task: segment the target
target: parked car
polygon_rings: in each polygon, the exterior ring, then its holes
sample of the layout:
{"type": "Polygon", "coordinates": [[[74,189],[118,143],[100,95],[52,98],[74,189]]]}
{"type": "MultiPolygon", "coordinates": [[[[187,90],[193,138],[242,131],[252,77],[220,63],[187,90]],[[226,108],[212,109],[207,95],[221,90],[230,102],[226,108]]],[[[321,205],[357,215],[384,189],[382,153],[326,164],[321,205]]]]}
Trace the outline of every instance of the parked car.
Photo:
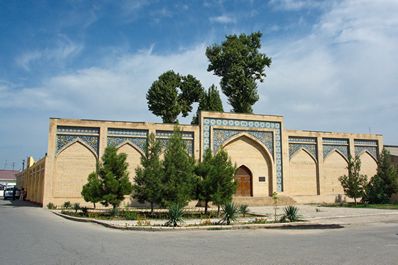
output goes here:
{"type": "MultiPolygon", "coordinates": [[[[13,198],[13,193],[14,187],[7,187],[4,191],[4,200],[11,199],[13,198]]],[[[17,188],[16,187],[15,195],[15,199],[19,199],[20,194],[20,190],[17,188]]]]}
{"type": "Polygon", "coordinates": [[[4,193],[5,185],[1,184],[0,185],[0,197],[3,197],[4,193]]]}

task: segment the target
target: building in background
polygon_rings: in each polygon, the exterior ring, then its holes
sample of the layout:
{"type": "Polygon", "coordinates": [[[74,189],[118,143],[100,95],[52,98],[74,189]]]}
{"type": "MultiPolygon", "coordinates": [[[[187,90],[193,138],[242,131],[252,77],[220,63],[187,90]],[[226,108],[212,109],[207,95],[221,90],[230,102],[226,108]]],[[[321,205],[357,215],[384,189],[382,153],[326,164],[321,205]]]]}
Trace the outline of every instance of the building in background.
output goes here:
{"type": "MultiPolygon", "coordinates": [[[[237,167],[235,179],[238,188],[234,199],[251,205],[270,203],[272,193],[277,192],[288,201],[311,202],[334,201],[337,195],[344,193],[338,178],[347,173],[348,156],[359,156],[362,163],[361,173],[372,177],[376,173],[378,157],[383,147],[383,139],[382,135],[308,131],[286,130],[283,116],[210,112],[201,112],[199,125],[180,125],[188,153],[199,161],[208,147],[215,153],[221,148],[225,149],[237,167]]],[[[161,124],[142,122],[132,122],[66,119],[50,118],[47,155],[38,161],[28,160],[27,169],[18,175],[20,185],[27,191],[27,199],[45,205],[51,202],[59,206],[66,201],[85,203],[81,195],[82,186],[87,182],[88,175],[93,172],[106,147],[110,145],[115,146],[119,151],[128,154],[127,160],[129,164],[130,180],[134,182],[135,168],[139,166],[148,134],[153,132],[164,147],[173,133],[174,124],[161,124]]],[[[136,203],[126,197],[125,204],[136,203]]]]}

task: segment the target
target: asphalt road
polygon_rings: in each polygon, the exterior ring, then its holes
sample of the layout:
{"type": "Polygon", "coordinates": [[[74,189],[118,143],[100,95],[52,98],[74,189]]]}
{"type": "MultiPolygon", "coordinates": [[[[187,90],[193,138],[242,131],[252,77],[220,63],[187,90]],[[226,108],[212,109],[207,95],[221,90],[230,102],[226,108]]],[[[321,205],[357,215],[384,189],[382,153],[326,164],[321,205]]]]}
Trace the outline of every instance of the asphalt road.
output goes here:
{"type": "Polygon", "coordinates": [[[16,264],[20,265],[31,264],[165,264],[355,264],[398,264],[398,218],[387,221],[372,221],[372,223],[349,225],[341,229],[319,230],[252,230],[230,231],[189,231],[167,232],[142,232],[114,230],[90,223],[78,223],[58,217],[46,210],[24,203],[0,200],[0,264],[16,264]]]}

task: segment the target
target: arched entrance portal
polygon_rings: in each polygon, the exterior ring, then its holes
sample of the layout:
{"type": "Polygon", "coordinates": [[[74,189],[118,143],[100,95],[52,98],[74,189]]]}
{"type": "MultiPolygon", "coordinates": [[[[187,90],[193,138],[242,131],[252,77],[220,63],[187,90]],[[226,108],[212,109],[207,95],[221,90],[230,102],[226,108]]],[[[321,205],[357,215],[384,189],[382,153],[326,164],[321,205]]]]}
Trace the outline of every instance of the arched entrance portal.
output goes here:
{"type": "Polygon", "coordinates": [[[237,184],[237,187],[235,195],[238,196],[251,196],[253,195],[252,190],[252,174],[251,172],[246,166],[242,165],[236,170],[235,177],[234,177],[237,184]]]}

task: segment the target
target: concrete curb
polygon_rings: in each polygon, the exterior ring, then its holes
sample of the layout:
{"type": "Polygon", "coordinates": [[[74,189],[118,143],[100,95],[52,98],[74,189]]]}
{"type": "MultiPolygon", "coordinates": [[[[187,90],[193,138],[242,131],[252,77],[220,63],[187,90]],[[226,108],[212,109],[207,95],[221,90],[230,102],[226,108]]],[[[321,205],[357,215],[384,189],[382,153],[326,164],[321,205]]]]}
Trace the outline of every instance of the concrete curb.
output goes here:
{"type": "Polygon", "coordinates": [[[59,212],[51,211],[55,214],[66,219],[79,222],[85,222],[98,224],[109,228],[121,230],[144,231],[184,231],[207,230],[232,230],[255,229],[332,229],[343,228],[343,226],[339,224],[323,224],[307,222],[282,223],[254,224],[244,224],[222,225],[201,226],[197,225],[178,227],[156,226],[146,226],[120,225],[110,223],[99,220],[87,218],[75,217],[63,214],[59,212]]]}

